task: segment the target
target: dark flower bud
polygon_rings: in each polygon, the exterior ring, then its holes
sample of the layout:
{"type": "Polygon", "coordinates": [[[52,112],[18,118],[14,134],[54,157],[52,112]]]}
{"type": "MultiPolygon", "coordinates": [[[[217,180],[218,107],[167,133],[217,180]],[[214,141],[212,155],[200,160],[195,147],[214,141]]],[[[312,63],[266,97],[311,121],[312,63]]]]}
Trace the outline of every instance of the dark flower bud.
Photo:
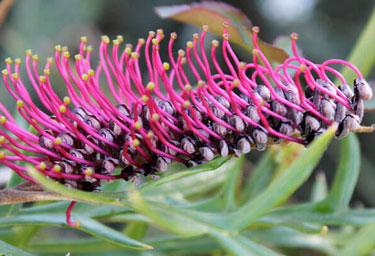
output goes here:
{"type": "Polygon", "coordinates": [[[220,151],[220,155],[224,157],[228,156],[229,152],[229,148],[227,142],[225,140],[221,140],[220,143],[219,147],[220,151]]]}
{"type": "Polygon", "coordinates": [[[161,101],[158,102],[158,106],[163,110],[171,115],[174,115],[176,112],[175,108],[170,102],[166,101],[159,100],[161,101]]]}
{"type": "Polygon", "coordinates": [[[225,115],[225,113],[220,109],[214,105],[211,105],[210,107],[213,114],[220,119],[223,119],[225,115]]]}
{"type": "Polygon", "coordinates": [[[78,186],[78,185],[77,181],[68,179],[67,179],[65,180],[64,181],[64,185],[69,188],[77,188],[78,186]]]}
{"type": "Polygon", "coordinates": [[[199,148],[199,151],[202,157],[205,161],[209,161],[213,159],[214,157],[214,152],[208,147],[203,147],[199,148]]]}
{"type": "Polygon", "coordinates": [[[93,115],[86,115],[84,118],[84,122],[96,130],[99,130],[101,128],[101,124],[98,118],[93,115]]]}
{"type": "MultiPolygon", "coordinates": [[[[208,139],[209,139],[210,135],[209,136],[208,132],[203,129],[197,129],[198,132],[204,137],[208,139]]],[[[201,137],[200,137],[196,134],[194,134],[195,137],[197,141],[204,142],[201,137]]]]}
{"type": "Polygon", "coordinates": [[[300,100],[299,97],[298,92],[297,92],[294,90],[286,90],[288,91],[284,91],[285,96],[287,100],[294,104],[298,105],[300,104],[300,100]]]}
{"type": "Polygon", "coordinates": [[[115,138],[114,134],[113,133],[110,129],[106,128],[101,128],[98,132],[99,135],[109,141],[113,142],[115,138]]]}
{"type": "Polygon", "coordinates": [[[66,160],[62,160],[64,161],[56,162],[56,164],[58,164],[61,168],[61,172],[65,173],[70,174],[74,173],[76,168],[74,167],[77,165],[74,161],[66,160]]]}
{"type": "Polygon", "coordinates": [[[184,137],[181,141],[181,146],[183,150],[190,154],[191,154],[195,153],[196,149],[195,148],[195,144],[192,138],[188,137],[184,137]]]}
{"type": "Polygon", "coordinates": [[[317,131],[320,127],[321,126],[320,123],[317,118],[310,116],[312,115],[307,115],[305,119],[305,131],[307,134],[311,132],[309,131],[317,131]]]}
{"type": "Polygon", "coordinates": [[[165,172],[168,168],[168,164],[169,164],[166,158],[162,157],[158,157],[156,161],[155,168],[160,172],[165,172]]]}
{"type": "Polygon", "coordinates": [[[259,123],[260,119],[259,115],[257,111],[257,107],[254,105],[251,105],[247,106],[246,110],[246,114],[249,118],[255,122],[259,123]]]}
{"type": "Polygon", "coordinates": [[[264,85],[259,85],[256,87],[256,91],[263,99],[267,101],[271,99],[271,93],[269,89],[264,85]]]}
{"type": "Polygon", "coordinates": [[[109,123],[109,127],[114,134],[115,136],[119,136],[123,134],[123,130],[122,129],[117,123],[112,120],[110,120],[109,123]]]}
{"type": "Polygon", "coordinates": [[[150,110],[148,106],[149,105],[143,105],[142,108],[142,112],[141,117],[148,121],[152,120],[151,119],[151,115],[150,110]]]}
{"type": "Polygon", "coordinates": [[[71,133],[62,133],[57,136],[61,139],[62,143],[64,143],[72,147],[75,145],[75,136],[71,133]]]}
{"type": "MultiPolygon", "coordinates": [[[[321,86],[329,91],[333,94],[336,95],[336,91],[329,82],[319,79],[317,79],[316,82],[321,86]]],[[[324,94],[323,95],[324,97],[328,97],[328,95],[324,94]]]]}
{"type": "Polygon", "coordinates": [[[247,95],[243,94],[240,94],[240,98],[242,99],[249,104],[252,103],[251,97],[250,99],[247,95]]]}
{"type": "Polygon", "coordinates": [[[317,89],[315,89],[313,93],[313,102],[315,106],[319,106],[320,102],[320,91],[317,89]]]}
{"type": "MultiPolygon", "coordinates": [[[[193,108],[195,112],[195,117],[200,121],[202,121],[203,118],[202,113],[198,108],[194,106],[193,108]]],[[[191,113],[190,116],[194,119],[193,115],[191,113]]]]}
{"type": "Polygon", "coordinates": [[[54,144],[53,141],[52,141],[45,136],[44,135],[40,135],[42,136],[39,136],[39,140],[38,141],[39,145],[43,147],[43,148],[50,149],[54,148],[54,144]]]}
{"type": "Polygon", "coordinates": [[[356,95],[353,99],[352,107],[353,107],[355,113],[359,118],[359,120],[362,120],[364,115],[364,103],[363,99],[360,98],[359,95],[356,95]]]}
{"type": "Polygon", "coordinates": [[[195,161],[191,160],[189,160],[186,162],[186,166],[190,168],[193,167],[197,166],[199,163],[195,161]]]}
{"type": "Polygon", "coordinates": [[[320,103],[319,110],[324,116],[331,120],[334,118],[335,112],[335,108],[333,104],[329,99],[323,98],[320,103]]]}
{"type": "MultiPolygon", "coordinates": [[[[166,153],[167,153],[174,156],[178,154],[177,153],[174,149],[167,147],[166,148],[166,153]]],[[[168,142],[170,143],[177,147],[180,147],[180,143],[178,141],[172,140],[168,142]]]]}
{"type": "Polygon", "coordinates": [[[115,106],[118,111],[125,116],[129,116],[130,112],[128,108],[125,104],[119,104],[115,106]]]}
{"type": "Polygon", "coordinates": [[[338,102],[336,106],[335,116],[334,117],[334,121],[340,124],[344,119],[346,114],[346,108],[342,104],[338,102]]]}
{"type": "Polygon", "coordinates": [[[111,174],[112,172],[113,174],[116,168],[119,164],[119,160],[111,157],[105,157],[103,161],[102,162],[102,167],[105,171],[105,173],[111,174]]]}
{"type": "Polygon", "coordinates": [[[237,148],[240,152],[241,154],[245,154],[250,152],[251,150],[251,142],[247,137],[244,137],[240,138],[237,142],[237,148]]]}
{"type": "Polygon", "coordinates": [[[343,123],[344,123],[344,127],[346,127],[349,131],[353,131],[359,128],[360,125],[359,124],[358,116],[352,115],[347,115],[344,120],[343,123]]]}
{"type": "Polygon", "coordinates": [[[281,133],[288,136],[292,136],[294,133],[294,128],[289,124],[284,122],[282,123],[281,124],[279,129],[280,133],[281,133]]]}
{"type": "Polygon", "coordinates": [[[363,100],[369,100],[371,99],[373,94],[372,90],[370,86],[365,79],[356,78],[354,81],[354,85],[359,94],[359,97],[363,100]]]}
{"type": "MultiPolygon", "coordinates": [[[[95,149],[90,146],[91,145],[85,144],[84,144],[83,148],[86,150],[87,154],[91,155],[91,154],[95,153],[95,149]]],[[[88,140],[92,142],[93,144],[98,145],[99,145],[99,140],[94,137],[90,135],[89,135],[85,138],[88,140]]]]}
{"type": "Polygon", "coordinates": [[[225,137],[226,136],[228,131],[227,132],[227,128],[217,123],[215,123],[214,122],[213,127],[214,132],[215,132],[222,137],[225,137]]]}
{"type": "Polygon", "coordinates": [[[346,84],[341,84],[339,87],[339,88],[345,96],[346,98],[351,99],[354,95],[354,94],[351,88],[346,84]]]}
{"type": "Polygon", "coordinates": [[[89,114],[85,109],[81,107],[77,107],[77,108],[72,109],[73,114],[75,114],[75,116],[76,116],[81,120],[83,121],[85,116],[87,116],[89,114]]]}
{"type": "Polygon", "coordinates": [[[240,132],[244,131],[245,127],[245,123],[244,122],[239,116],[234,114],[230,117],[229,118],[230,124],[239,132],[240,132]]]}
{"type": "Polygon", "coordinates": [[[273,111],[282,116],[286,116],[287,112],[287,109],[284,104],[283,104],[276,100],[273,100],[271,104],[272,108],[273,111]]]}
{"type": "Polygon", "coordinates": [[[279,87],[274,87],[275,93],[282,98],[285,99],[284,90],[279,87]]]}
{"type": "Polygon", "coordinates": [[[268,141],[268,135],[262,130],[257,128],[253,130],[252,136],[253,138],[257,149],[260,150],[264,150],[268,141]]]}
{"type": "Polygon", "coordinates": [[[218,102],[219,103],[225,107],[226,109],[230,109],[230,105],[231,106],[229,101],[223,96],[222,95],[218,95],[216,96],[215,97],[215,98],[218,102]]]}
{"type": "Polygon", "coordinates": [[[87,153],[86,150],[82,149],[71,149],[69,152],[69,154],[77,158],[81,159],[85,159],[87,157],[87,153]]]}

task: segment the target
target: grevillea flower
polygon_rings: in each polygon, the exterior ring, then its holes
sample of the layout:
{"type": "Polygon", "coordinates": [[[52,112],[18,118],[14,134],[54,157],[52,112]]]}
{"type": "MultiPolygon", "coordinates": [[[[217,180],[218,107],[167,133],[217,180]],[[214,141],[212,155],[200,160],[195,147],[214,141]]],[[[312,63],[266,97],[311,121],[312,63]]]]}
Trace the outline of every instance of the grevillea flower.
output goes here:
{"type": "MultiPolygon", "coordinates": [[[[204,41],[209,26],[204,26],[200,35],[194,33],[192,41],[187,42],[186,50],[178,50],[178,54],[174,54],[173,45],[178,36],[172,32],[168,42],[169,62],[163,62],[159,53],[159,44],[165,37],[162,29],[149,33],[146,40],[140,39],[134,50],[129,44],[120,52],[122,37],[115,39],[111,50],[109,37],[103,36],[99,50],[100,64],[93,68],[90,60],[92,48],[86,45],[87,39],[83,36],[74,66],[69,62],[70,54],[65,47],[57,46],[54,60],[48,59],[42,76],[37,69],[38,57],[27,51],[25,65],[29,81],[48,113],[41,110],[33,101],[20,75],[21,60],[6,60],[6,68],[2,72],[5,87],[16,101],[19,114],[35,129],[38,135],[20,127],[4,106],[0,102],[0,122],[4,129],[0,130],[0,146],[9,152],[1,151],[0,162],[12,169],[25,179],[34,182],[21,161],[31,163],[42,173],[68,186],[88,191],[98,190],[102,180],[129,179],[136,180],[137,174],[152,175],[165,171],[172,160],[191,166],[213,159],[217,155],[226,156],[232,154],[236,156],[247,153],[253,148],[263,150],[270,143],[288,141],[306,145],[333,123],[337,123],[339,127],[336,136],[341,137],[359,127],[363,114],[363,100],[371,99],[372,91],[356,67],[342,60],[332,59],[318,65],[300,56],[296,49],[297,34],[292,34],[291,42],[294,55],[278,66],[273,68],[260,49],[257,42],[259,27],[253,27],[253,59],[248,62],[239,61],[229,42],[228,25],[225,25],[221,47],[218,40],[212,41],[210,52],[206,52],[204,41]],[[50,69],[54,62],[65,83],[69,96],[60,99],[54,91],[50,77],[50,69]],[[354,93],[350,88],[344,78],[331,64],[341,64],[349,67],[359,76],[354,82],[354,93]],[[104,86],[108,87],[116,103],[110,101],[103,92],[104,86]],[[218,50],[222,52],[225,68],[221,67],[216,57],[218,50]],[[341,81],[337,87],[328,77],[328,72],[341,81]],[[146,70],[141,70],[139,59],[142,55],[145,61],[146,70]],[[118,168],[122,169],[121,173],[114,172],[118,168]],[[31,156],[23,152],[32,152],[31,156]],[[147,77],[142,76],[147,71],[147,77]]],[[[67,210],[67,223],[74,225],[70,220],[70,212],[75,202],[67,210]]]]}

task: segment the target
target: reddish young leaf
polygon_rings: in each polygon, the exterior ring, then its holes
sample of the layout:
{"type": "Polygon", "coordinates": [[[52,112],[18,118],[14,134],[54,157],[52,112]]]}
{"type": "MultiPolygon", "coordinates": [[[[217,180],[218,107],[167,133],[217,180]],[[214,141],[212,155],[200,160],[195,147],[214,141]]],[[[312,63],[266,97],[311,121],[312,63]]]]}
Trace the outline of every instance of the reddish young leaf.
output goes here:
{"type": "MultiPolygon", "coordinates": [[[[169,18],[186,23],[188,23],[196,26],[209,25],[211,33],[218,35],[222,35],[223,31],[223,23],[225,22],[230,23],[229,33],[231,41],[249,50],[253,50],[253,44],[251,40],[252,34],[251,30],[252,26],[251,22],[246,15],[236,8],[225,3],[219,2],[207,2],[195,3],[188,5],[162,6],[155,8],[156,13],[162,18],[169,18]]],[[[283,49],[278,48],[259,40],[260,48],[269,60],[281,63],[289,56],[283,49]]]]}

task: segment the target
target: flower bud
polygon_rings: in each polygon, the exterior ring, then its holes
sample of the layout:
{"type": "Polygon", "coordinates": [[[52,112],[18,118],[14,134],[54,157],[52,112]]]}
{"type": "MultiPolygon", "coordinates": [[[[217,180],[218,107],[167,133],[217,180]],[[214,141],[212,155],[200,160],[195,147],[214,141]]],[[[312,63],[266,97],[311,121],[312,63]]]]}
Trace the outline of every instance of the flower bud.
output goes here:
{"type": "Polygon", "coordinates": [[[366,80],[360,78],[356,78],[354,81],[354,85],[356,90],[358,91],[359,95],[359,97],[363,100],[369,100],[372,98],[373,94],[372,90],[370,86],[367,82],[366,80]]]}

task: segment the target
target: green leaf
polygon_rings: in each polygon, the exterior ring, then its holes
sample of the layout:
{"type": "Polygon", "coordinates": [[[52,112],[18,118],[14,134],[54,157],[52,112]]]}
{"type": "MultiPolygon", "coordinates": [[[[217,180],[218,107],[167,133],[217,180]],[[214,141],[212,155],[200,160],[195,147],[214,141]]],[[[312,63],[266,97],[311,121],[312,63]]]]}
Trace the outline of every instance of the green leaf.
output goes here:
{"type": "Polygon", "coordinates": [[[124,231],[124,232],[127,236],[136,240],[143,240],[147,232],[148,228],[148,224],[144,222],[136,221],[134,222],[132,222],[127,225],[125,230],[124,231]]]}
{"type": "Polygon", "coordinates": [[[356,233],[354,235],[339,252],[334,255],[341,256],[365,255],[370,255],[371,251],[375,248],[375,223],[366,226],[362,228],[356,233]]]}
{"type": "Polygon", "coordinates": [[[32,254],[17,248],[13,246],[2,241],[0,241],[0,255],[9,256],[32,256],[35,254],[32,254]]]}
{"type": "Polygon", "coordinates": [[[328,193],[328,190],[326,178],[325,174],[322,172],[321,172],[317,174],[315,178],[315,182],[312,189],[310,200],[313,202],[317,202],[322,200],[326,198],[328,193]]]}
{"type": "Polygon", "coordinates": [[[357,226],[359,227],[368,225],[375,222],[375,209],[370,209],[352,210],[344,212],[338,213],[325,213],[327,214],[305,210],[307,211],[301,210],[300,211],[293,209],[284,208],[282,209],[276,209],[266,216],[265,216],[258,220],[261,224],[262,222],[270,224],[279,225],[283,224],[288,225],[291,223],[315,223],[325,225],[357,226]]]}
{"type": "MultiPolygon", "coordinates": [[[[123,247],[135,249],[151,249],[152,247],[148,245],[130,238],[123,234],[96,221],[90,218],[85,217],[81,215],[77,216],[73,215],[73,221],[81,221],[81,227],[78,229],[96,237],[106,241],[123,247]]],[[[65,214],[37,214],[33,215],[20,215],[12,217],[0,218],[0,227],[7,227],[15,225],[33,225],[52,226],[74,228],[66,224],[65,214]]]]}
{"type": "Polygon", "coordinates": [[[319,234],[305,234],[299,231],[290,228],[282,227],[274,227],[274,228],[262,230],[256,230],[248,231],[243,235],[257,242],[264,243],[264,244],[286,248],[298,248],[311,249],[329,254],[336,252],[336,250],[333,243],[329,237],[325,237],[319,234]]]}
{"type": "Polygon", "coordinates": [[[234,237],[230,236],[228,233],[222,232],[210,232],[211,235],[229,252],[235,255],[242,256],[242,255],[253,256],[251,255],[258,256],[276,256],[281,254],[275,252],[252,241],[244,236],[238,235],[234,237]]]}
{"type": "MultiPolygon", "coordinates": [[[[372,69],[375,64],[375,32],[374,34],[375,28],[375,8],[374,8],[366,26],[363,30],[361,34],[349,56],[347,60],[358,68],[361,72],[364,77],[367,77],[370,73],[372,69]]],[[[345,66],[341,72],[344,77],[348,83],[352,82],[356,76],[354,72],[350,68],[345,66]]]]}
{"type": "MultiPolygon", "coordinates": [[[[231,25],[228,31],[230,35],[230,40],[235,43],[243,47],[249,51],[253,50],[252,35],[251,29],[252,25],[249,19],[239,9],[224,3],[206,1],[199,3],[193,3],[189,5],[161,6],[155,8],[156,13],[162,18],[170,18],[182,22],[191,24],[196,26],[209,25],[211,33],[222,37],[223,31],[223,23],[228,21],[231,25]]],[[[288,57],[288,54],[283,50],[259,40],[258,43],[262,51],[269,60],[281,63],[288,57]]]]}
{"type": "Polygon", "coordinates": [[[242,172],[245,155],[242,155],[239,159],[235,159],[235,163],[232,170],[228,174],[227,180],[224,185],[222,191],[220,192],[222,195],[222,199],[224,202],[224,211],[229,211],[234,209],[237,207],[236,200],[237,189],[239,184],[239,180],[242,172]]]}
{"type": "Polygon", "coordinates": [[[221,166],[231,158],[227,157],[225,158],[221,157],[218,157],[213,160],[197,166],[188,169],[184,171],[180,171],[172,175],[167,176],[148,184],[143,187],[140,191],[144,193],[156,187],[166,183],[170,183],[170,182],[181,178],[185,176],[197,174],[204,172],[215,170],[221,166]]]}
{"type": "Polygon", "coordinates": [[[67,188],[67,187],[47,177],[42,174],[36,169],[32,167],[28,167],[29,173],[39,184],[43,186],[46,190],[54,192],[68,197],[75,201],[79,201],[97,204],[101,203],[117,205],[123,205],[128,206],[125,200],[120,199],[115,196],[109,197],[108,195],[104,196],[104,193],[88,192],[83,191],[74,189],[67,188]]]}
{"type": "Polygon", "coordinates": [[[346,209],[349,203],[359,176],[360,166],[360,147],[359,142],[356,135],[351,133],[341,141],[341,148],[340,161],[334,180],[331,190],[327,198],[327,200],[322,203],[323,210],[327,203],[330,209],[336,212],[342,211],[346,209]]]}
{"type": "Polygon", "coordinates": [[[295,143],[292,143],[288,144],[284,144],[280,145],[275,155],[275,159],[277,166],[277,168],[273,177],[271,183],[279,177],[286,170],[306,149],[303,145],[295,143]]]}
{"type": "MultiPolygon", "coordinates": [[[[152,252],[163,252],[169,255],[177,255],[189,253],[191,255],[206,253],[210,253],[216,249],[221,249],[220,245],[207,236],[195,238],[187,238],[175,236],[169,234],[167,235],[158,234],[147,239],[147,243],[154,245],[152,252]]],[[[62,253],[68,251],[72,253],[85,252],[101,252],[105,255],[109,255],[109,251],[117,250],[122,252],[122,255],[134,255],[134,253],[120,247],[102,241],[95,238],[82,238],[78,239],[71,239],[46,242],[35,242],[28,247],[32,248],[35,252],[35,250],[43,252],[60,252],[62,253]]]]}
{"type": "Polygon", "coordinates": [[[137,211],[146,216],[150,218],[153,222],[152,224],[159,226],[175,234],[187,237],[201,235],[206,233],[209,228],[208,225],[199,220],[194,218],[190,216],[185,212],[181,212],[182,209],[177,209],[167,204],[158,204],[155,202],[148,202],[144,199],[139,191],[134,190],[131,194],[130,199],[134,205],[137,211]]]}
{"type": "Polygon", "coordinates": [[[336,126],[332,126],[324,133],[314,140],[314,142],[280,175],[269,187],[256,197],[242,206],[241,208],[227,217],[232,221],[230,223],[232,230],[239,230],[244,228],[256,221],[261,216],[265,214],[274,207],[282,203],[304,183],[310,175],[316,165],[319,161],[336,130],[336,126]]]}
{"type": "Polygon", "coordinates": [[[271,179],[274,170],[276,166],[276,162],[274,160],[274,152],[268,150],[262,157],[258,164],[255,167],[249,179],[245,181],[244,186],[241,192],[241,202],[244,202],[253,197],[259,194],[262,190],[266,188],[271,179]]]}
{"type": "Polygon", "coordinates": [[[199,193],[200,194],[213,188],[222,183],[226,180],[227,173],[231,171],[231,168],[234,163],[234,159],[230,157],[222,158],[223,157],[218,157],[213,160],[198,166],[181,171],[169,176],[162,178],[147,185],[139,190],[148,198],[152,198],[160,202],[163,201],[168,201],[168,199],[173,198],[181,199],[181,195],[186,196],[199,193]],[[178,188],[178,193],[176,193],[176,188],[178,188]]]}

